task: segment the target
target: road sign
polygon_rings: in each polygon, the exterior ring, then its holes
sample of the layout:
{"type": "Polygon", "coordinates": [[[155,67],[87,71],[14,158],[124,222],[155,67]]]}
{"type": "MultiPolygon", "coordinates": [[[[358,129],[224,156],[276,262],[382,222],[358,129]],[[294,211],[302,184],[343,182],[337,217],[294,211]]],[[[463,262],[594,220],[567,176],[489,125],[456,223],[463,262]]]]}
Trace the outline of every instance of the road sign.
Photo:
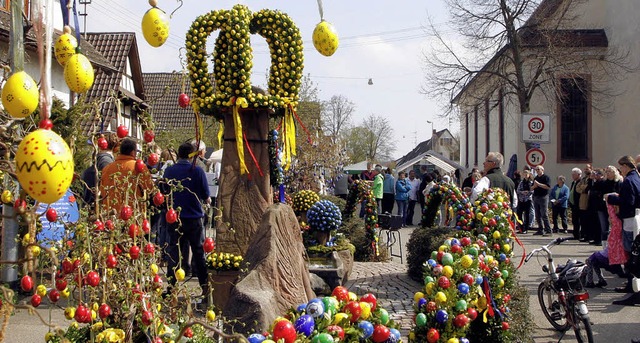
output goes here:
{"type": "Polygon", "coordinates": [[[527,151],[525,157],[527,164],[533,167],[540,165],[543,165],[545,161],[545,156],[544,152],[540,149],[535,148],[527,151]]]}
{"type": "Polygon", "coordinates": [[[550,143],[550,115],[541,113],[522,113],[522,122],[521,122],[523,130],[522,135],[522,142],[543,143],[550,143]]]}

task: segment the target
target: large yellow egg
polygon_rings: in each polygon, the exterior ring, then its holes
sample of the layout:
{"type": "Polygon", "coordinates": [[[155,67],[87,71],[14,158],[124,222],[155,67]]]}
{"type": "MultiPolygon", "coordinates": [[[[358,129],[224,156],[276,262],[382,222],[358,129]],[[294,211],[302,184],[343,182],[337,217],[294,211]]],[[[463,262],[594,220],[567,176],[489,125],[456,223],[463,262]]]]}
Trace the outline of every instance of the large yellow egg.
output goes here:
{"type": "Polygon", "coordinates": [[[5,110],[14,118],[25,118],[34,112],[38,105],[39,101],[39,93],[37,85],[33,78],[24,71],[20,71],[11,75],[5,84],[2,90],[2,104],[5,110]]]}
{"type": "Polygon", "coordinates": [[[20,143],[15,158],[18,181],[27,194],[39,201],[45,203],[53,203],[62,197],[68,189],[73,177],[74,165],[72,154],[66,142],[57,134],[51,130],[39,129],[27,135],[20,143]]]}
{"type": "Polygon", "coordinates": [[[142,20],[142,31],[145,39],[152,47],[159,47],[165,43],[169,35],[169,24],[165,12],[156,7],[153,7],[146,12],[142,20]]]}
{"type": "Polygon", "coordinates": [[[77,41],[75,37],[70,33],[65,33],[58,37],[55,43],[54,47],[54,51],[55,57],[57,61],[60,65],[64,67],[69,58],[73,56],[76,52],[77,45],[77,41]]]}
{"type": "Polygon", "coordinates": [[[94,70],[88,58],[82,54],[76,53],[67,60],[64,70],[64,77],[69,89],[76,93],[84,93],[94,84],[94,70]]]}
{"type": "Polygon", "coordinates": [[[312,37],[314,46],[318,52],[325,56],[330,56],[334,54],[337,49],[339,45],[339,40],[337,32],[332,24],[326,21],[322,20],[314,29],[312,37]]]}

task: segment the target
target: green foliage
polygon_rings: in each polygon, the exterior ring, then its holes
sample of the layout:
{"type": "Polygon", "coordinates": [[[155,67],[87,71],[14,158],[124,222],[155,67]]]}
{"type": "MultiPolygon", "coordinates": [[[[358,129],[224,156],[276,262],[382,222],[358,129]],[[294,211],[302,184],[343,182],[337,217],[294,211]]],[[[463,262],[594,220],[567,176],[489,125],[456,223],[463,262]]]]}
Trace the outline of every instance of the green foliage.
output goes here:
{"type": "Polygon", "coordinates": [[[413,231],[407,244],[407,252],[408,274],[413,280],[423,283],[424,275],[424,263],[430,258],[431,252],[438,249],[438,248],[445,240],[453,235],[454,230],[446,227],[438,227],[434,228],[417,228],[413,231]]]}
{"type": "Polygon", "coordinates": [[[356,249],[354,245],[350,243],[349,239],[348,239],[342,234],[337,234],[336,236],[335,245],[331,246],[325,246],[319,245],[309,246],[307,249],[308,254],[312,256],[322,255],[326,255],[334,251],[350,250],[354,255],[356,249]]]}
{"type": "Polygon", "coordinates": [[[335,204],[339,208],[341,213],[344,213],[344,211],[346,204],[346,200],[343,199],[339,197],[332,195],[318,195],[320,196],[320,200],[328,200],[335,204]]]}
{"type": "MultiPolygon", "coordinates": [[[[371,248],[370,250],[371,241],[370,237],[367,233],[363,219],[356,217],[352,217],[343,222],[342,228],[340,229],[355,247],[354,258],[355,261],[362,261],[367,262],[371,261],[371,248]]],[[[378,248],[379,255],[376,259],[383,261],[387,260],[389,257],[387,250],[383,248],[378,248]]]]}

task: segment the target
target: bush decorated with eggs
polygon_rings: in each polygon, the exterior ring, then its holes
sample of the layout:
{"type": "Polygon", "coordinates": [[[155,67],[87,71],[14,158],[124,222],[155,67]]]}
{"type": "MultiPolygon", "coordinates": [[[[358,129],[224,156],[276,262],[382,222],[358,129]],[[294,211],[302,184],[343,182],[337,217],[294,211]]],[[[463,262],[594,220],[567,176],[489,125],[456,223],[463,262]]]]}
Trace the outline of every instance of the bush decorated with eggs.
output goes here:
{"type": "Polygon", "coordinates": [[[342,222],[342,215],[337,205],[328,200],[319,200],[309,208],[307,212],[307,222],[313,232],[314,231],[330,232],[338,229],[342,222]]]}
{"type": "Polygon", "coordinates": [[[342,342],[358,342],[393,343],[402,341],[398,326],[391,320],[388,311],[378,305],[375,295],[368,293],[359,297],[354,293],[342,286],[337,286],[330,296],[311,299],[307,304],[301,304],[295,309],[288,311],[285,316],[276,318],[268,331],[264,333],[255,333],[248,336],[249,343],[267,343],[282,342],[286,343],[301,342],[323,343],[342,342]]]}
{"type": "Polygon", "coordinates": [[[431,198],[448,201],[451,211],[455,216],[457,231],[455,235],[444,241],[438,250],[432,252],[425,264],[424,288],[414,294],[414,309],[416,314],[409,340],[413,342],[446,342],[466,343],[473,336],[472,341],[512,341],[512,334],[509,330],[511,291],[515,284],[514,276],[515,268],[511,262],[513,239],[513,224],[510,220],[512,213],[509,202],[509,196],[502,190],[496,188],[485,191],[478,200],[472,203],[455,186],[441,185],[432,189],[431,198]]]}

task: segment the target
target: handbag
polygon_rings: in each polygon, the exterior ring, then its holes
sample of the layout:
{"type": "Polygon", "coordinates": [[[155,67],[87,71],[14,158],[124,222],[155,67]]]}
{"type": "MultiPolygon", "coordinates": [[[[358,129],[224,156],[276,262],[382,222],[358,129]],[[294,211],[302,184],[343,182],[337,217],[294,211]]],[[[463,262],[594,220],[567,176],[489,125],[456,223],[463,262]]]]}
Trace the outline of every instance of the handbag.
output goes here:
{"type": "Polygon", "coordinates": [[[632,247],[631,253],[627,265],[629,273],[636,277],[640,277],[640,236],[636,236],[633,242],[632,247]]]}
{"type": "Polygon", "coordinates": [[[623,230],[629,232],[633,232],[633,237],[635,238],[637,236],[640,231],[640,209],[636,207],[635,211],[635,215],[634,217],[626,218],[623,219],[623,230]]]}

